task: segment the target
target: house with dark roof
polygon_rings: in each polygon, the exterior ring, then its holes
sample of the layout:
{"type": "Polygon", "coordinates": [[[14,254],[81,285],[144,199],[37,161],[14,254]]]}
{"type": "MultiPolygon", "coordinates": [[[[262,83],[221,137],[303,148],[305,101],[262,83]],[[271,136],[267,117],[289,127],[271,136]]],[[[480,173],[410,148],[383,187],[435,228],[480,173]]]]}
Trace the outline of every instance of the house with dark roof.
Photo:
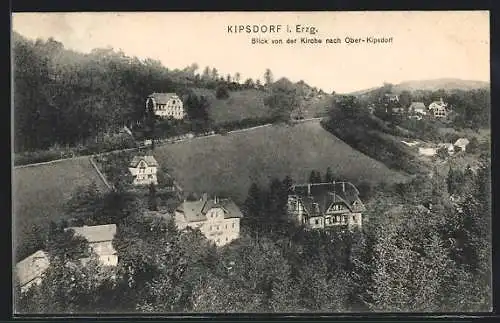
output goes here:
{"type": "Polygon", "coordinates": [[[466,149],[467,145],[471,142],[466,138],[459,138],[454,144],[455,147],[459,147],[461,151],[466,151],[466,149]]]}
{"type": "Polygon", "coordinates": [[[447,108],[448,108],[447,104],[444,102],[442,98],[441,97],[439,101],[435,101],[430,104],[428,108],[431,112],[432,115],[436,118],[445,118],[447,117],[449,112],[447,108]]]}
{"type": "Polygon", "coordinates": [[[133,178],[133,185],[148,185],[152,183],[156,185],[158,184],[157,175],[157,170],[159,165],[154,156],[150,155],[143,156],[134,156],[129,165],[129,170],[133,178]]]}
{"type": "Polygon", "coordinates": [[[425,104],[422,102],[412,102],[408,108],[408,113],[409,111],[410,115],[425,115],[427,114],[425,104]]]}
{"type": "Polygon", "coordinates": [[[343,182],[321,183],[311,183],[294,185],[290,188],[288,196],[288,214],[299,223],[311,229],[322,229],[332,227],[341,227],[350,228],[362,226],[362,212],[365,211],[365,206],[359,198],[359,192],[355,186],[350,182],[343,182]]]}
{"type": "Polygon", "coordinates": [[[237,205],[229,198],[220,198],[216,196],[209,198],[207,194],[203,194],[199,200],[183,201],[175,210],[175,223],[179,230],[183,230],[189,227],[194,229],[198,228],[207,238],[212,241],[218,246],[222,246],[227,244],[234,240],[239,238],[240,230],[240,220],[243,216],[241,211],[237,205]]]}
{"type": "Polygon", "coordinates": [[[44,251],[40,250],[27,257],[16,264],[15,270],[22,293],[26,292],[29,288],[42,282],[42,276],[48,268],[50,264],[49,255],[44,251]]]}
{"type": "Polygon", "coordinates": [[[163,118],[167,118],[171,117],[175,119],[184,119],[185,113],[182,101],[177,94],[173,93],[156,93],[156,92],[149,95],[146,100],[146,111],[149,111],[151,104],[154,114],[163,118]]]}
{"type": "MultiPolygon", "coordinates": [[[[118,258],[117,253],[112,244],[112,242],[117,231],[117,227],[116,224],[108,224],[104,225],[73,227],[67,228],[66,230],[72,229],[76,235],[81,236],[87,240],[90,248],[98,257],[101,264],[105,266],[116,266],[118,262],[118,258]]],[[[84,264],[87,259],[82,259],[84,264]]]]}

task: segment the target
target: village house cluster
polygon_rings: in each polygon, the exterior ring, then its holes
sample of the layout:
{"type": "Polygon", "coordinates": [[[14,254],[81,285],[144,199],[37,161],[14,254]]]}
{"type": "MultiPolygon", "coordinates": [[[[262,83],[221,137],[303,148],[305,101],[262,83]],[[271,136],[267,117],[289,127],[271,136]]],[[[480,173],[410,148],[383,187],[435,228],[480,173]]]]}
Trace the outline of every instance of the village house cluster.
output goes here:
{"type": "MultiPolygon", "coordinates": [[[[431,102],[426,108],[424,103],[419,101],[415,101],[411,102],[409,106],[401,107],[392,107],[392,113],[400,115],[407,111],[409,119],[422,120],[424,116],[429,116],[433,117],[437,119],[445,119],[450,115],[450,110],[448,105],[441,97],[439,100],[431,102]]],[[[386,113],[389,110],[387,106],[391,103],[400,103],[400,96],[396,94],[385,94],[383,100],[386,104],[386,113]]],[[[375,112],[375,108],[372,104],[368,108],[371,114],[375,112]]]]}

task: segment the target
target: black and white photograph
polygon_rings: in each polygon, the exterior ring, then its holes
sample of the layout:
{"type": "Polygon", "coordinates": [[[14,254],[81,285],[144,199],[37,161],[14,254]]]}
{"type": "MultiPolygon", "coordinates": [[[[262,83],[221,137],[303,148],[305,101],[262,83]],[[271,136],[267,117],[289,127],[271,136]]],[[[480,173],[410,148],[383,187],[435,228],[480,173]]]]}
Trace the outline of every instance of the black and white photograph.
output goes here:
{"type": "Polygon", "coordinates": [[[489,11],[178,12],[24,12],[11,15],[13,311],[15,315],[172,315],[264,313],[302,314],[492,312],[492,249],[490,33],[489,11]]]}

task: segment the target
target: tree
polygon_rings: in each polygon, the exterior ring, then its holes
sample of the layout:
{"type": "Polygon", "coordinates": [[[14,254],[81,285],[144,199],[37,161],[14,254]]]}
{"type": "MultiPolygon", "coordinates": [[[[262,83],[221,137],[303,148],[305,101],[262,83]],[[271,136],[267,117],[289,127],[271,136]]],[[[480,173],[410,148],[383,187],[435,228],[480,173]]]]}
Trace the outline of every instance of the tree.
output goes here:
{"type": "Polygon", "coordinates": [[[263,217],[264,207],[263,194],[260,189],[256,183],[252,183],[249,189],[247,197],[243,205],[243,209],[245,216],[241,222],[250,229],[250,234],[252,235],[259,232],[263,223],[263,217]]]}
{"type": "Polygon", "coordinates": [[[234,81],[237,83],[241,82],[240,81],[241,75],[239,72],[236,72],[234,77],[234,81]]]}
{"type": "Polygon", "coordinates": [[[203,73],[202,77],[204,80],[208,80],[211,76],[210,72],[211,72],[209,65],[208,67],[207,65],[203,71],[203,73]]]}
{"type": "Polygon", "coordinates": [[[152,182],[149,186],[148,204],[149,210],[153,211],[157,211],[158,209],[158,203],[156,193],[156,185],[153,183],[152,182]]]}
{"type": "Polygon", "coordinates": [[[247,88],[251,88],[254,87],[255,84],[254,83],[252,79],[250,78],[249,78],[245,80],[245,83],[244,83],[247,88]]]}
{"type": "Polygon", "coordinates": [[[212,68],[211,75],[212,80],[216,81],[218,78],[218,70],[216,68],[212,68]]]}
{"type": "Polygon", "coordinates": [[[309,177],[309,183],[321,183],[322,181],[320,172],[315,170],[312,170],[309,177]]]}
{"type": "Polygon", "coordinates": [[[335,178],[332,171],[330,167],[327,167],[327,170],[326,170],[324,182],[329,183],[333,182],[335,179],[335,178]]]}
{"type": "Polygon", "coordinates": [[[273,82],[273,75],[270,69],[269,68],[265,71],[264,75],[265,85],[267,86],[272,84],[273,82]]]}
{"type": "Polygon", "coordinates": [[[222,85],[222,84],[218,86],[216,90],[216,98],[219,99],[225,99],[229,98],[229,91],[226,85],[222,85]]]}
{"type": "Polygon", "coordinates": [[[271,94],[265,98],[264,102],[271,110],[272,115],[276,120],[283,121],[289,121],[292,112],[297,110],[301,104],[300,100],[296,92],[296,90],[290,82],[281,82],[278,84],[276,84],[271,87],[271,94]]]}

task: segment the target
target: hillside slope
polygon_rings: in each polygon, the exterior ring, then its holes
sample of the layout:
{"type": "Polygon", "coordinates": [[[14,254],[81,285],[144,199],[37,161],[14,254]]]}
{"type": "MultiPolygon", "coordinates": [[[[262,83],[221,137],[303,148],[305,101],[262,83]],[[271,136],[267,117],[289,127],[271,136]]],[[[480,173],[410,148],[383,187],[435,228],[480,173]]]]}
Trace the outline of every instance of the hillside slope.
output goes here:
{"type": "MultiPolygon", "coordinates": [[[[428,91],[435,91],[442,89],[446,91],[457,90],[470,90],[486,88],[490,88],[490,83],[488,82],[473,80],[467,80],[451,78],[441,78],[439,79],[417,80],[405,81],[398,84],[394,84],[392,88],[392,93],[400,93],[403,91],[410,91],[410,92],[419,90],[428,91]]],[[[379,89],[380,87],[375,87],[347,93],[347,95],[359,95],[368,94],[379,89]]]]}
{"type": "Polygon", "coordinates": [[[336,176],[354,181],[381,182],[405,181],[406,176],[390,169],[381,163],[357,151],[322,128],[319,122],[306,122],[293,126],[270,126],[226,135],[195,139],[190,141],[155,148],[155,156],[160,164],[166,166],[186,191],[204,191],[231,195],[240,203],[245,199],[250,183],[255,182],[265,185],[272,177],[283,178],[289,174],[295,181],[306,181],[312,169],[324,173],[329,165],[336,176]]]}
{"type": "Polygon", "coordinates": [[[94,182],[100,190],[106,190],[107,188],[93,167],[90,162],[89,157],[80,157],[82,158],[71,159],[35,166],[15,168],[13,172],[13,222],[14,226],[13,235],[15,241],[19,243],[19,250],[22,250],[23,244],[29,242],[31,225],[37,225],[44,227],[52,220],[61,218],[65,202],[79,186],[84,186],[94,182]]]}

